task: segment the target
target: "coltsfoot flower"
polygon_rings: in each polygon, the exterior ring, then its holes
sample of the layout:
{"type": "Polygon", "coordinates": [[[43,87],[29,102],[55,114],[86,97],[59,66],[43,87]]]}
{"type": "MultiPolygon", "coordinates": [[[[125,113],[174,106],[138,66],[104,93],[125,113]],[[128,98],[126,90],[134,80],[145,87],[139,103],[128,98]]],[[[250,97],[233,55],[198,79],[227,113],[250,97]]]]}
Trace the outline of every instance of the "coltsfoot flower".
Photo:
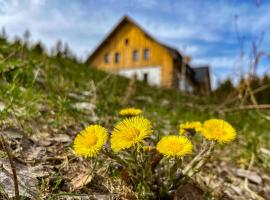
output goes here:
{"type": "Polygon", "coordinates": [[[162,154],[166,157],[168,158],[171,157],[182,157],[193,152],[192,151],[193,146],[190,140],[187,138],[183,136],[179,136],[171,135],[170,136],[166,136],[164,137],[158,142],[157,147],[157,151],[162,154]]]}
{"type": "Polygon", "coordinates": [[[232,125],[225,121],[220,119],[212,119],[205,121],[203,124],[203,128],[201,131],[202,134],[206,139],[211,140],[215,140],[220,143],[228,143],[232,141],[236,138],[236,131],[233,127],[232,125]]]}
{"type": "Polygon", "coordinates": [[[141,116],[135,116],[137,117],[127,118],[120,122],[115,126],[111,136],[111,147],[114,152],[117,152],[123,149],[126,149],[141,143],[143,142],[145,138],[149,137],[153,132],[151,122],[147,119],[141,116]]]}
{"type": "Polygon", "coordinates": [[[102,148],[105,143],[106,143],[108,135],[106,129],[99,125],[91,125],[87,127],[86,128],[86,129],[80,132],[76,137],[74,141],[74,150],[76,154],[87,158],[90,157],[95,157],[99,152],[102,148]]]}
{"type": "Polygon", "coordinates": [[[142,110],[141,109],[133,108],[127,108],[120,110],[119,114],[123,116],[137,116],[141,114],[142,114],[142,110]]]}
{"type": "Polygon", "coordinates": [[[197,133],[195,132],[200,132],[202,128],[202,123],[198,121],[193,121],[195,122],[187,122],[183,124],[180,125],[179,130],[179,134],[182,135],[188,132],[192,133],[193,134],[197,133]]]}

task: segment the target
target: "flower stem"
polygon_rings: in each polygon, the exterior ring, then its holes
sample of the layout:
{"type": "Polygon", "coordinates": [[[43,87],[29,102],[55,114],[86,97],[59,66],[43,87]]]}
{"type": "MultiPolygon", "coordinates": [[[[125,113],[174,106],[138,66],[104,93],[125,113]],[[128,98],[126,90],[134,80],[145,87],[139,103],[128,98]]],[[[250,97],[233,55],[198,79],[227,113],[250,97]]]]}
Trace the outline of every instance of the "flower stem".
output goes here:
{"type": "Polygon", "coordinates": [[[194,168],[195,169],[197,170],[201,167],[202,167],[209,157],[216,143],[215,141],[211,141],[210,143],[205,143],[204,147],[203,148],[190,162],[185,168],[183,171],[183,175],[185,175],[192,176],[195,172],[194,168]]]}
{"type": "Polygon", "coordinates": [[[89,173],[85,180],[84,181],[83,185],[85,185],[85,184],[89,178],[90,176],[94,177],[92,176],[96,168],[98,160],[96,158],[94,164],[94,165],[92,169],[89,173]]]}

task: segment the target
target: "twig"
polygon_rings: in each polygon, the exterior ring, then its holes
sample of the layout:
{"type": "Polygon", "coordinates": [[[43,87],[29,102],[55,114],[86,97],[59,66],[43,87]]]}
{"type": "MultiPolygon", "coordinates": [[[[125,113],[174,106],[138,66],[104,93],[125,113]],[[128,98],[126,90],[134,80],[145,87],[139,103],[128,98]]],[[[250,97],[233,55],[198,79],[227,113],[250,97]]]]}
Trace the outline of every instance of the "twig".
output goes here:
{"type": "MultiPolygon", "coordinates": [[[[228,101],[226,101],[221,104],[216,106],[216,111],[221,111],[219,110],[224,111],[221,109],[227,106],[225,105],[231,104],[237,101],[238,99],[239,101],[239,97],[236,95],[231,95],[227,97],[231,97],[226,100],[228,101]]],[[[265,84],[267,85],[264,85],[253,90],[253,94],[256,94],[260,92],[269,88],[270,86],[270,84],[265,84]]]]}
{"type": "Polygon", "coordinates": [[[103,79],[96,84],[96,90],[100,88],[98,87],[100,87],[105,83],[106,83],[107,80],[113,75],[115,75],[115,73],[113,73],[112,71],[107,73],[109,74],[103,79]]]}
{"type": "Polygon", "coordinates": [[[255,94],[260,92],[264,90],[269,88],[270,86],[270,84],[265,84],[267,85],[264,85],[253,90],[254,95],[255,94]]]}
{"type": "MultiPolygon", "coordinates": [[[[252,198],[260,200],[264,200],[264,198],[259,195],[255,192],[249,188],[248,183],[248,179],[246,176],[243,186],[243,188],[251,194],[252,198]]],[[[251,158],[248,168],[249,172],[250,171],[254,163],[255,159],[255,155],[253,152],[251,158]]]]}
{"type": "Polygon", "coordinates": [[[249,105],[241,106],[233,108],[224,109],[219,111],[220,112],[233,112],[237,111],[250,110],[259,110],[270,109],[270,104],[259,104],[257,105],[249,105]]]}
{"type": "Polygon", "coordinates": [[[15,198],[16,200],[20,200],[19,192],[18,181],[17,177],[16,168],[13,161],[13,157],[11,152],[2,134],[1,136],[1,143],[3,148],[6,152],[8,156],[8,157],[11,167],[13,175],[14,189],[15,194],[15,198]]]}
{"type": "MultiPolygon", "coordinates": [[[[255,155],[253,152],[251,158],[248,168],[248,171],[250,171],[254,163],[255,159],[255,155]]],[[[247,189],[248,185],[248,178],[246,176],[245,180],[245,183],[244,184],[247,189]]]]}

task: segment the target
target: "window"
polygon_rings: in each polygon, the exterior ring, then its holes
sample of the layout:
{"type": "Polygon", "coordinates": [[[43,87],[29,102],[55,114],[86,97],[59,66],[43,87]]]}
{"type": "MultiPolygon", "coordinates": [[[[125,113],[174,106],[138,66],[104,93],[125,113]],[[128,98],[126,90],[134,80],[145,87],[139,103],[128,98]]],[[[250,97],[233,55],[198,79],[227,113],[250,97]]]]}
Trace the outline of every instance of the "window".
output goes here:
{"type": "Polygon", "coordinates": [[[115,53],[115,63],[119,63],[120,61],[120,53],[116,52],[118,53],[115,53]]]}
{"type": "Polygon", "coordinates": [[[133,53],[133,61],[138,61],[139,57],[139,55],[138,50],[134,50],[133,53]]]}
{"type": "Polygon", "coordinates": [[[126,38],[125,40],[125,44],[127,47],[129,43],[129,39],[126,38]]]}
{"type": "Polygon", "coordinates": [[[148,75],[149,74],[145,73],[143,75],[143,82],[147,83],[148,81],[148,75]]]}
{"type": "Polygon", "coordinates": [[[143,53],[144,60],[149,60],[150,56],[150,50],[148,49],[144,49],[144,55],[143,53]]]}
{"type": "Polygon", "coordinates": [[[109,63],[110,58],[108,53],[107,52],[104,56],[104,61],[106,64],[109,63]]]}

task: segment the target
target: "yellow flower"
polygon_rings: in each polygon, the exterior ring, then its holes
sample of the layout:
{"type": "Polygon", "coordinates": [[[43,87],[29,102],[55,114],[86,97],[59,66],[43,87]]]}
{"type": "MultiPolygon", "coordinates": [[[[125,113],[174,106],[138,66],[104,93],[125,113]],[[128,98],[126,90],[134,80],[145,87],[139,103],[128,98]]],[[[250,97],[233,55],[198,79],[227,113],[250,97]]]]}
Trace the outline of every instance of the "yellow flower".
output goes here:
{"type": "Polygon", "coordinates": [[[135,116],[137,117],[127,118],[117,124],[114,129],[111,136],[111,147],[113,151],[117,152],[123,149],[126,149],[141,143],[143,140],[151,135],[153,131],[152,129],[151,122],[147,119],[141,116],[135,116]]]}
{"type": "Polygon", "coordinates": [[[136,116],[142,114],[142,110],[141,109],[131,108],[126,108],[121,110],[120,110],[119,114],[123,116],[136,116]]]}
{"type": "Polygon", "coordinates": [[[99,125],[90,125],[84,130],[79,133],[76,137],[74,141],[74,150],[76,154],[87,158],[88,157],[95,157],[99,152],[102,148],[105,143],[106,143],[107,139],[107,133],[106,129],[99,125]]]}
{"type": "Polygon", "coordinates": [[[223,120],[219,119],[212,119],[205,121],[203,124],[203,128],[201,132],[204,137],[209,140],[215,140],[219,142],[220,143],[228,143],[232,141],[236,138],[236,130],[230,124],[223,120]]]}
{"type": "Polygon", "coordinates": [[[198,121],[193,121],[195,122],[187,122],[183,124],[181,124],[179,130],[179,134],[182,135],[186,133],[187,132],[189,132],[195,134],[196,132],[200,132],[202,128],[202,123],[198,121]]]}
{"type": "Polygon", "coordinates": [[[166,136],[164,137],[158,142],[157,147],[157,151],[162,154],[166,157],[182,157],[192,152],[192,148],[193,146],[191,142],[186,137],[182,136],[181,136],[169,135],[171,136],[166,136]]]}

